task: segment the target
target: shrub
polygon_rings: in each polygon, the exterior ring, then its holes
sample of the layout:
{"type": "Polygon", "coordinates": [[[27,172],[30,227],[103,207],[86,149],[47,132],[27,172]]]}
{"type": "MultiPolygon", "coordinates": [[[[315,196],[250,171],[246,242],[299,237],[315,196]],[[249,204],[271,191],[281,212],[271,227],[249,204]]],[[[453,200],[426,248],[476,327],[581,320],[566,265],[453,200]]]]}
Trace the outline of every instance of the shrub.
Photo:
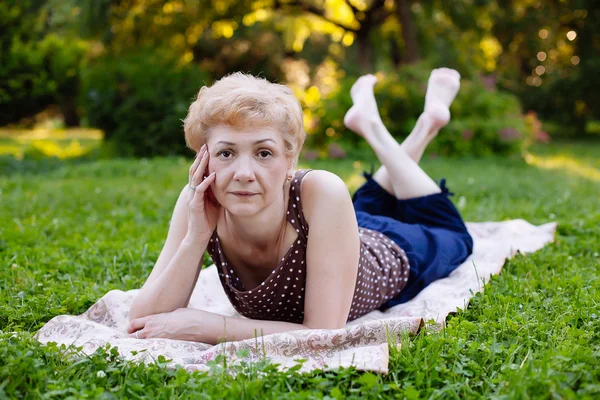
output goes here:
{"type": "MultiPolygon", "coordinates": [[[[58,104],[66,117],[71,116],[71,103],[78,89],[78,77],[77,73],[86,51],[86,44],[81,40],[50,34],[38,41],[26,40],[15,37],[7,47],[8,51],[4,54],[0,50],[0,57],[3,61],[0,66],[0,124],[12,123],[24,117],[30,116],[42,110],[51,104],[58,104]]],[[[68,120],[68,125],[73,125],[76,121],[68,120]]]]}
{"type": "MultiPolygon", "coordinates": [[[[499,91],[489,87],[489,83],[478,78],[471,80],[462,78],[461,88],[450,109],[452,117],[451,121],[431,144],[428,150],[441,155],[469,155],[482,156],[490,154],[505,154],[518,153],[535,140],[537,132],[535,124],[528,123],[522,113],[518,98],[510,93],[499,91]]],[[[399,141],[410,133],[423,109],[427,82],[431,69],[420,65],[403,67],[399,72],[389,75],[379,75],[379,81],[375,88],[375,92],[381,116],[389,130],[399,141]]],[[[346,129],[343,124],[344,113],[353,105],[349,93],[352,85],[358,77],[349,75],[340,81],[338,89],[333,92],[311,111],[320,117],[309,135],[309,145],[322,146],[333,140],[341,140],[349,145],[357,145],[363,141],[360,137],[346,129]]]]}
{"type": "Polygon", "coordinates": [[[157,52],[141,51],[136,54],[129,54],[116,57],[107,57],[97,60],[82,70],[82,79],[81,106],[89,125],[105,130],[105,139],[115,148],[118,155],[129,156],[144,156],[182,154],[187,153],[181,121],[185,116],[189,106],[202,85],[210,83],[209,74],[190,64],[182,67],[178,66],[175,61],[163,59],[157,52]]]}

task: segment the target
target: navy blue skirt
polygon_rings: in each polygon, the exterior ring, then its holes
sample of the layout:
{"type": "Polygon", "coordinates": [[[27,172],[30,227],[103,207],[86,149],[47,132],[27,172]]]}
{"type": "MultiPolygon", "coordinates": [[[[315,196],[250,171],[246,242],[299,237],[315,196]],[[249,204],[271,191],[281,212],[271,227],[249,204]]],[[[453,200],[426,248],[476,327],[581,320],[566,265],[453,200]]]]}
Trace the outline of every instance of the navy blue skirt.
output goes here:
{"type": "Polygon", "coordinates": [[[382,310],[409,301],[433,281],[446,277],[472,254],[473,242],[459,213],[449,198],[452,194],[445,185],[445,178],[440,183],[441,193],[403,200],[398,199],[386,191],[372,178],[372,174],[365,172],[366,183],[357,190],[353,197],[358,226],[383,233],[397,244],[405,251],[410,263],[409,278],[405,287],[398,296],[391,299],[380,308],[382,310]]]}

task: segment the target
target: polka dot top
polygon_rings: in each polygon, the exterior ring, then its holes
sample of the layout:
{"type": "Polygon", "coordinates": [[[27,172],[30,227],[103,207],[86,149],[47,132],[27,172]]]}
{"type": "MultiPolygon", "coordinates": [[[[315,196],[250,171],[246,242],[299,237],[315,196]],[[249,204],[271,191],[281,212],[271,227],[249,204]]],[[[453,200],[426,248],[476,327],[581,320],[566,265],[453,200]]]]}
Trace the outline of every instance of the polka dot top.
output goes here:
{"type": "MultiPolygon", "coordinates": [[[[306,251],[309,228],[303,214],[300,189],[302,179],[311,170],[298,170],[291,183],[287,217],[288,222],[297,230],[298,237],[274,270],[261,284],[254,288],[244,288],[235,271],[235,267],[229,263],[221,248],[216,229],[211,238],[207,250],[218,270],[219,278],[229,299],[236,310],[242,315],[252,319],[285,321],[296,323],[302,323],[304,319],[304,300],[306,277],[306,251]]],[[[405,287],[409,272],[409,263],[405,253],[397,244],[379,232],[358,227],[361,245],[357,279],[348,321],[353,320],[379,307],[399,293],[405,287]]]]}

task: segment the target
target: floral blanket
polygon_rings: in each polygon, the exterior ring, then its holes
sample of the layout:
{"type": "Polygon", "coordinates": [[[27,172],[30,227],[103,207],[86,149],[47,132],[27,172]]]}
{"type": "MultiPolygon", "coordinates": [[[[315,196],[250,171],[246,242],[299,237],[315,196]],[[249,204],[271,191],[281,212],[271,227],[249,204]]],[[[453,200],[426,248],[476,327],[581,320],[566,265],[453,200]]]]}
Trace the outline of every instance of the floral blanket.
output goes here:
{"type": "MultiPolygon", "coordinates": [[[[283,369],[297,365],[297,359],[304,359],[301,371],[353,366],[358,369],[387,373],[389,359],[388,342],[394,343],[402,332],[415,334],[431,319],[435,320],[436,327],[443,328],[447,315],[466,308],[473,294],[482,290],[492,274],[499,274],[506,259],[518,253],[534,252],[553,240],[557,224],[552,222],[537,227],[523,220],[511,220],[500,222],[466,223],[474,242],[474,253],[448,277],[432,283],[413,299],[382,312],[374,311],[349,323],[345,328],[336,330],[304,330],[269,335],[255,339],[224,343],[215,346],[203,343],[164,339],[141,339],[129,338],[126,332],[129,308],[137,290],[124,291],[114,290],[109,292],[83,314],[76,316],[65,315],[54,317],[35,335],[40,342],[82,346],[84,353],[89,354],[108,343],[118,347],[119,353],[126,358],[137,361],[152,362],[161,355],[171,360],[170,366],[180,365],[189,370],[208,370],[207,362],[222,354],[226,356],[229,364],[238,361],[257,361],[266,357],[283,369]]],[[[238,316],[224,293],[214,265],[202,271],[188,306],[230,316],[238,316]]]]}

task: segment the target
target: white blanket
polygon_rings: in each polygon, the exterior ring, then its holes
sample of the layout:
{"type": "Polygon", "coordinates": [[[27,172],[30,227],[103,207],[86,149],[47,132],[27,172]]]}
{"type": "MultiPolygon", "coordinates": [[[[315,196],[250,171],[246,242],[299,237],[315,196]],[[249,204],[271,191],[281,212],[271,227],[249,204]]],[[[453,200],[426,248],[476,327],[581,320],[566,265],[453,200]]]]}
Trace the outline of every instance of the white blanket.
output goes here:
{"type": "MultiPolygon", "coordinates": [[[[229,364],[242,360],[255,361],[267,357],[283,369],[296,365],[296,359],[305,359],[301,371],[354,366],[359,369],[387,373],[389,360],[388,339],[396,340],[402,331],[416,334],[426,321],[433,319],[438,327],[442,328],[448,315],[466,307],[474,293],[481,291],[491,275],[500,273],[505,260],[518,252],[525,253],[536,251],[554,240],[556,222],[535,227],[522,219],[499,222],[467,223],[467,227],[474,240],[474,253],[446,278],[433,282],[411,301],[392,307],[384,312],[374,311],[349,323],[345,328],[337,330],[304,330],[269,335],[255,339],[224,343],[214,346],[202,343],[163,339],[130,339],[126,332],[130,304],[138,290],[110,291],[81,316],[64,315],[53,318],[35,335],[41,343],[53,342],[84,347],[82,352],[89,354],[108,343],[118,347],[119,353],[127,359],[151,362],[161,355],[171,360],[170,366],[180,365],[189,370],[208,370],[207,361],[214,360],[220,353],[226,356],[229,364]],[[247,356],[238,350],[248,349],[247,356]]],[[[188,306],[230,316],[240,316],[233,308],[223,290],[214,265],[202,271],[188,306]]]]}

